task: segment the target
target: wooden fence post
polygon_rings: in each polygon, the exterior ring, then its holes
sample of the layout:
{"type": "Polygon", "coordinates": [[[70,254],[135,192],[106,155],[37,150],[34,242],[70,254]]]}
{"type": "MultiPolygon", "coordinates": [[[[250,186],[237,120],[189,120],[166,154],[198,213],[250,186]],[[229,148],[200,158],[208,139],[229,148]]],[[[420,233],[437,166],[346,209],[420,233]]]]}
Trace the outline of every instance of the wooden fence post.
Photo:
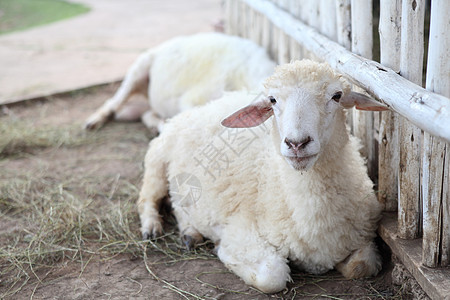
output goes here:
{"type": "MultiPolygon", "coordinates": [[[[279,64],[284,64],[289,62],[290,61],[289,54],[290,45],[289,44],[289,38],[281,29],[277,28],[277,34],[278,38],[277,40],[278,52],[278,56],[277,60],[279,64]]],[[[287,10],[288,6],[288,4],[286,0],[280,0],[276,1],[278,6],[283,9],[287,10]]]]}
{"type": "MultiPolygon", "coordinates": [[[[384,203],[385,211],[396,211],[398,204],[397,200],[398,188],[398,168],[399,164],[398,131],[398,114],[388,111],[381,113],[379,144],[379,157],[378,198],[380,202],[384,203]]],[[[401,0],[380,0],[380,7],[379,31],[380,41],[380,63],[392,69],[398,73],[400,69],[400,55],[401,33],[401,0]]]]}
{"type": "MultiPolygon", "coordinates": [[[[430,267],[443,266],[449,265],[450,255],[450,181],[449,177],[450,161],[450,144],[425,133],[424,138],[423,173],[423,264],[430,267]]],[[[450,40],[448,36],[450,29],[449,14],[450,8],[450,0],[433,0],[431,6],[431,17],[426,84],[426,88],[450,98],[450,82],[449,78],[450,62],[450,40]]]]}
{"type": "MultiPolygon", "coordinates": [[[[420,175],[422,137],[422,131],[416,126],[412,124],[402,117],[399,117],[399,130],[400,162],[399,173],[399,192],[398,199],[399,203],[398,220],[398,233],[400,238],[409,239],[413,239],[420,236],[422,229],[421,223],[422,219],[421,212],[421,193],[420,188],[421,184],[420,175]]],[[[423,46],[423,37],[425,6],[425,0],[403,0],[402,5],[401,59],[400,66],[400,72],[403,77],[418,85],[422,84],[423,55],[424,51],[423,46]]]]}
{"type": "MultiPolygon", "coordinates": [[[[372,18],[372,0],[351,0],[351,7],[352,29],[352,52],[360,55],[371,60],[372,56],[373,41],[372,28],[373,23],[372,18]]],[[[361,139],[363,146],[361,153],[368,159],[367,163],[369,174],[372,179],[375,179],[377,173],[377,169],[376,142],[374,138],[374,116],[373,112],[363,112],[354,110],[353,118],[354,124],[354,135],[361,139]]]]}
{"type": "MultiPolygon", "coordinates": [[[[293,39],[289,37],[290,41],[290,47],[289,51],[290,55],[290,61],[299,60],[303,58],[303,55],[302,50],[299,44],[293,39]]],[[[289,9],[291,13],[294,16],[299,19],[301,19],[301,5],[303,4],[296,0],[290,0],[290,7],[289,9]]]]}
{"type": "Polygon", "coordinates": [[[337,42],[346,48],[346,49],[351,50],[351,0],[336,0],[335,6],[336,8],[336,38],[337,42]]]}
{"type": "Polygon", "coordinates": [[[336,5],[335,0],[320,0],[320,11],[321,17],[320,30],[322,34],[323,34],[333,41],[337,41],[337,37],[336,10],[336,5]]]}
{"type": "MultiPolygon", "coordinates": [[[[336,9],[336,38],[337,42],[348,50],[351,50],[351,0],[334,0],[336,1],[335,5],[336,9]]],[[[353,109],[348,111],[347,116],[347,123],[350,129],[351,134],[353,134],[353,109]]]]}
{"type": "Polygon", "coordinates": [[[273,26],[269,19],[263,15],[262,16],[263,20],[262,21],[262,27],[263,25],[262,32],[262,42],[261,40],[262,45],[269,53],[273,60],[273,53],[269,50],[271,50],[272,34],[272,30],[273,26]]]}

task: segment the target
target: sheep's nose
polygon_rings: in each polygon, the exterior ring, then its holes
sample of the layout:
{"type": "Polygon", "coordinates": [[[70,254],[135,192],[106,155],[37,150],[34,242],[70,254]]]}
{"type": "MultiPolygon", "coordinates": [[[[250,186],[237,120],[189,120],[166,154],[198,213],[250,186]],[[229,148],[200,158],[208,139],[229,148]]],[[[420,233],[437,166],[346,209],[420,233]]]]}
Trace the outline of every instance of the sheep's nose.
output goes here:
{"type": "Polygon", "coordinates": [[[306,145],[310,143],[310,142],[314,140],[309,136],[307,137],[301,141],[294,141],[287,138],[285,138],[284,142],[285,142],[289,149],[299,150],[306,147],[306,145]]]}

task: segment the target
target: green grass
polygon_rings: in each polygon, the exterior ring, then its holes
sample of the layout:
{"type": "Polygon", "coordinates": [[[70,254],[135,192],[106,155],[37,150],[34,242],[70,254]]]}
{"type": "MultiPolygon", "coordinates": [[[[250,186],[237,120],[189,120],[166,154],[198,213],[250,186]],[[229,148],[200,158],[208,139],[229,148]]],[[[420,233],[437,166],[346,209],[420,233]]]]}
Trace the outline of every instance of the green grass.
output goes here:
{"type": "Polygon", "coordinates": [[[0,34],[3,34],[26,29],[33,27],[42,25],[72,17],[88,12],[89,8],[83,5],[70,3],[60,0],[0,0],[0,34]]]}

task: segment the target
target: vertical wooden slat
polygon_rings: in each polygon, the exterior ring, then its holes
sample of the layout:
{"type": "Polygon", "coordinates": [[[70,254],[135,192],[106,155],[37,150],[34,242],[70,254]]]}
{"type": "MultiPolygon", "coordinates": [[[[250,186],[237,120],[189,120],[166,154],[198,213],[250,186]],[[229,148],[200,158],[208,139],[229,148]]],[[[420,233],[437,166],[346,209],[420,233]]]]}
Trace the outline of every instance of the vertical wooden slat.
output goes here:
{"type": "Polygon", "coordinates": [[[250,28],[249,21],[249,14],[250,10],[246,3],[242,1],[238,1],[240,2],[240,6],[241,12],[240,10],[241,22],[242,22],[240,28],[240,36],[244,37],[245,38],[249,38],[249,32],[250,28]]]}
{"type": "Polygon", "coordinates": [[[272,30],[273,26],[269,19],[264,16],[263,15],[262,26],[262,45],[269,53],[273,60],[274,57],[272,51],[271,53],[272,34],[272,30]]]}
{"type": "MultiPolygon", "coordinates": [[[[430,267],[443,266],[449,265],[450,247],[450,214],[449,210],[450,204],[450,186],[449,176],[450,160],[450,145],[426,133],[424,133],[423,179],[423,264],[430,267]]],[[[450,98],[450,82],[449,78],[450,62],[450,40],[449,36],[450,28],[449,20],[450,0],[434,0],[431,4],[431,17],[427,69],[426,88],[450,98]]]]}
{"type": "Polygon", "coordinates": [[[255,22],[254,18],[255,14],[255,11],[250,8],[246,5],[246,11],[247,25],[246,23],[247,29],[247,38],[253,41],[255,41],[255,22]]]}
{"type": "MultiPolygon", "coordinates": [[[[445,147],[446,148],[445,159],[443,163],[443,168],[442,193],[442,231],[441,246],[440,253],[441,257],[440,266],[450,266],[450,145],[448,142],[445,147]]],[[[424,249],[425,252],[427,249],[424,249]]]]}
{"type": "MultiPolygon", "coordinates": [[[[278,63],[280,63],[279,60],[279,54],[278,56],[279,50],[278,52],[279,48],[278,42],[279,42],[280,29],[273,25],[272,24],[271,33],[271,38],[272,42],[269,46],[269,51],[273,59],[278,63]]],[[[273,0],[271,1],[278,5],[279,5],[279,1],[277,0],[273,0]]]]}
{"type": "MultiPolygon", "coordinates": [[[[346,49],[351,50],[351,0],[335,0],[336,12],[336,36],[337,42],[346,48],[346,49]]],[[[353,109],[348,111],[347,116],[347,123],[350,129],[351,134],[354,134],[353,127],[353,109]]]]}
{"type": "Polygon", "coordinates": [[[226,0],[225,3],[225,33],[231,35],[233,31],[232,27],[233,25],[232,17],[233,17],[232,7],[234,0],[226,0]]]}
{"type": "Polygon", "coordinates": [[[250,29],[249,30],[250,34],[249,38],[256,43],[259,44],[261,43],[261,27],[260,21],[261,19],[258,13],[252,9],[249,8],[250,29]]]}
{"type": "Polygon", "coordinates": [[[352,51],[364,57],[368,58],[372,58],[372,49],[373,45],[372,24],[373,24],[372,17],[372,0],[352,0],[351,3],[352,34],[352,51]]]}
{"type": "Polygon", "coordinates": [[[310,10],[309,8],[311,1],[309,0],[305,0],[303,1],[302,1],[300,9],[300,20],[305,23],[305,24],[310,25],[309,22],[309,14],[310,10]]]}
{"type": "MultiPolygon", "coordinates": [[[[277,42],[277,62],[280,64],[288,63],[289,61],[289,39],[287,35],[281,30],[277,28],[276,30],[277,42]]],[[[287,1],[285,0],[276,0],[277,3],[280,8],[287,10],[287,1]]]]}
{"type": "Polygon", "coordinates": [[[449,190],[449,171],[450,149],[449,144],[426,133],[425,132],[424,138],[423,175],[423,193],[424,197],[423,202],[423,223],[423,240],[422,259],[424,265],[430,267],[445,266],[449,265],[449,205],[450,201],[449,190]]]}
{"type": "Polygon", "coordinates": [[[241,4],[239,0],[235,0],[234,7],[234,11],[233,9],[234,15],[234,19],[233,17],[234,23],[234,30],[233,34],[236,35],[240,35],[241,33],[241,28],[243,24],[242,21],[241,15],[242,13],[241,4]]]}
{"type": "MultiPolygon", "coordinates": [[[[312,4],[312,3],[317,1],[318,0],[312,1],[314,0],[303,0],[302,2],[301,0],[300,11],[300,20],[304,23],[308,25],[310,25],[310,21],[311,11],[310,7],[312,4]]],[[[308,58],[310,57],[310,53],[306,49],[302,47],[302,58],[308,58]]]]}
{"type": "Polygon", "coordinates": [[[309,8],[308,17],[308,21],[310,26],[318,30],[320,30],[320,1],[316,0],[310,0],[309,3],[308,10],[309,8]]]}
{"type": "Polygon", "coordinates": [[[332,40],[337,42],[336,19],[336,9],[335,0],[320,0],[320,31],[326,36],[332,40]]]}
{"type": "Polygon", "coordinates": [[[272,28],[272,39],[273,43],[271,43],[270,48],[271,46],[270,51],[272,55],[274,60],[279,64],[280,64],[279,59],[279,47],[278,43],[280,38],[280,30],[278,27],[274,26],[272,28]]]}
{"type": "MultiPolygon", "coordinates": [[[[421,185],[420,176],[422,133],[420,129],[409,122],[405,118],[399,117],[399,139],[400,153],[398,209],[398,234],[400,238],[407,239],[413,239],[419,237],[421,233],[421,194],[420,187],[421,185]]],[[[402,4],[401,49],[400,74],[412,82],[421,85],[422,79],[423,55],[424,51],[423,46],[423,33],[425,6],[425,0],[403,0],[402,4]]]]}
{"type": "MultiPolygon", "coordinates": [[[[277,32],[278,38],[278,42],[277,40],[278,48],[278,59],[277,59],[279,64],[284,64],[289,62],[289,41],[288,37],[283,31],[278,29],[278,34],[277,32]]],[[[287,1],[285,0],[277,0],[278,4],[279,7],[285,10],[287,10],[287,1]]]]}
{"type": "Polygon", "coordinates": [[[280,64],[284,64],[290,62],[289,53],[290,46],[289,42],[290,42],[288,37],[283,31],[279,30],[278,31],[278,63],[280,64]]]}
{"type": "Polygon", "coordinates": [[[260,45],[262,45],[263,27],[263,16],[257,12],[255,11],[254,10],[255,18],[255,24],[256,42],[260,45]]]}
{"type": "MultiPolygon", "coordinates": [[[[302,58],[302,51],[300,46],[294,39],[290,38],[290,47],[289,51],[290,61],[298,60],[302,58]]],[[[292,15],[297,18],[300,19],[300,7],[302,4],[298,1],[294,0],[290,0],[290,5],[289,10],[292,15]]]]}
{"type": "Polygon", "coordinates": [[[343,46],[347,49],[351,50],[351,7],[351,0],[336,0],[336,26],[337,42],[343,46]]]}
{"type": "MultiPolygon", "coordinates": [[[[372,27],[373,22],[372,17],[372,0],[351,0],[351,7],[352,31],[352,52],[356,53],[364,57],[371,59],[372,55],[373,40],[372,27]]],[[[373,180],[376,175],[377,166],[376,147],[374,136],[373,112],[362,112],[354,110],[353,118],[354,122],[354,134],[361,139],[363,146],[361,153],[368,159],[367,163],[369,174],[373,180]]]]}
{"type": "MultiPolygon", "coordinates": [[[[398,114],[391,112],[382,112],[381,116],[379,142],[379,169],[378,194],[380,202],[384,203],[386,211],[397,211],[399,153],[398,142],[398,114]]],[[[380,0],[380,7],[379,33],[380,37],[380,63],[398,72],[400,68],[401,23],[401,0],[380,0]]]]}

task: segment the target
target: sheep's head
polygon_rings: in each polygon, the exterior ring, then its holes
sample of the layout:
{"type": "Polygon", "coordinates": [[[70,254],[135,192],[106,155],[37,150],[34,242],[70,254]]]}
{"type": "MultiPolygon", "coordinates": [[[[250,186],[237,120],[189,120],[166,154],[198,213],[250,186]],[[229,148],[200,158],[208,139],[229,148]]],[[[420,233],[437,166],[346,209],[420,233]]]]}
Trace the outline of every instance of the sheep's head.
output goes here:
{"type": "Polygon", "coordinates": [[[360,109],[371,110],[383,110],[387,108],[363,95],[351,92],[349,84],[326,64],[307,60],[302,60],[277,67],[274,74],[266,80],[265,84],[267,96],[238,111],[224,120],[222,124],[227,127],[241,128],[258,126],[273,115],[278,129],[281,154],[292,167],[297,170],[307,170],[312,167],[335,132],[336,125],[345,128],[345,117],[342,108],[349,108],[355,106],[360,109]]]}

